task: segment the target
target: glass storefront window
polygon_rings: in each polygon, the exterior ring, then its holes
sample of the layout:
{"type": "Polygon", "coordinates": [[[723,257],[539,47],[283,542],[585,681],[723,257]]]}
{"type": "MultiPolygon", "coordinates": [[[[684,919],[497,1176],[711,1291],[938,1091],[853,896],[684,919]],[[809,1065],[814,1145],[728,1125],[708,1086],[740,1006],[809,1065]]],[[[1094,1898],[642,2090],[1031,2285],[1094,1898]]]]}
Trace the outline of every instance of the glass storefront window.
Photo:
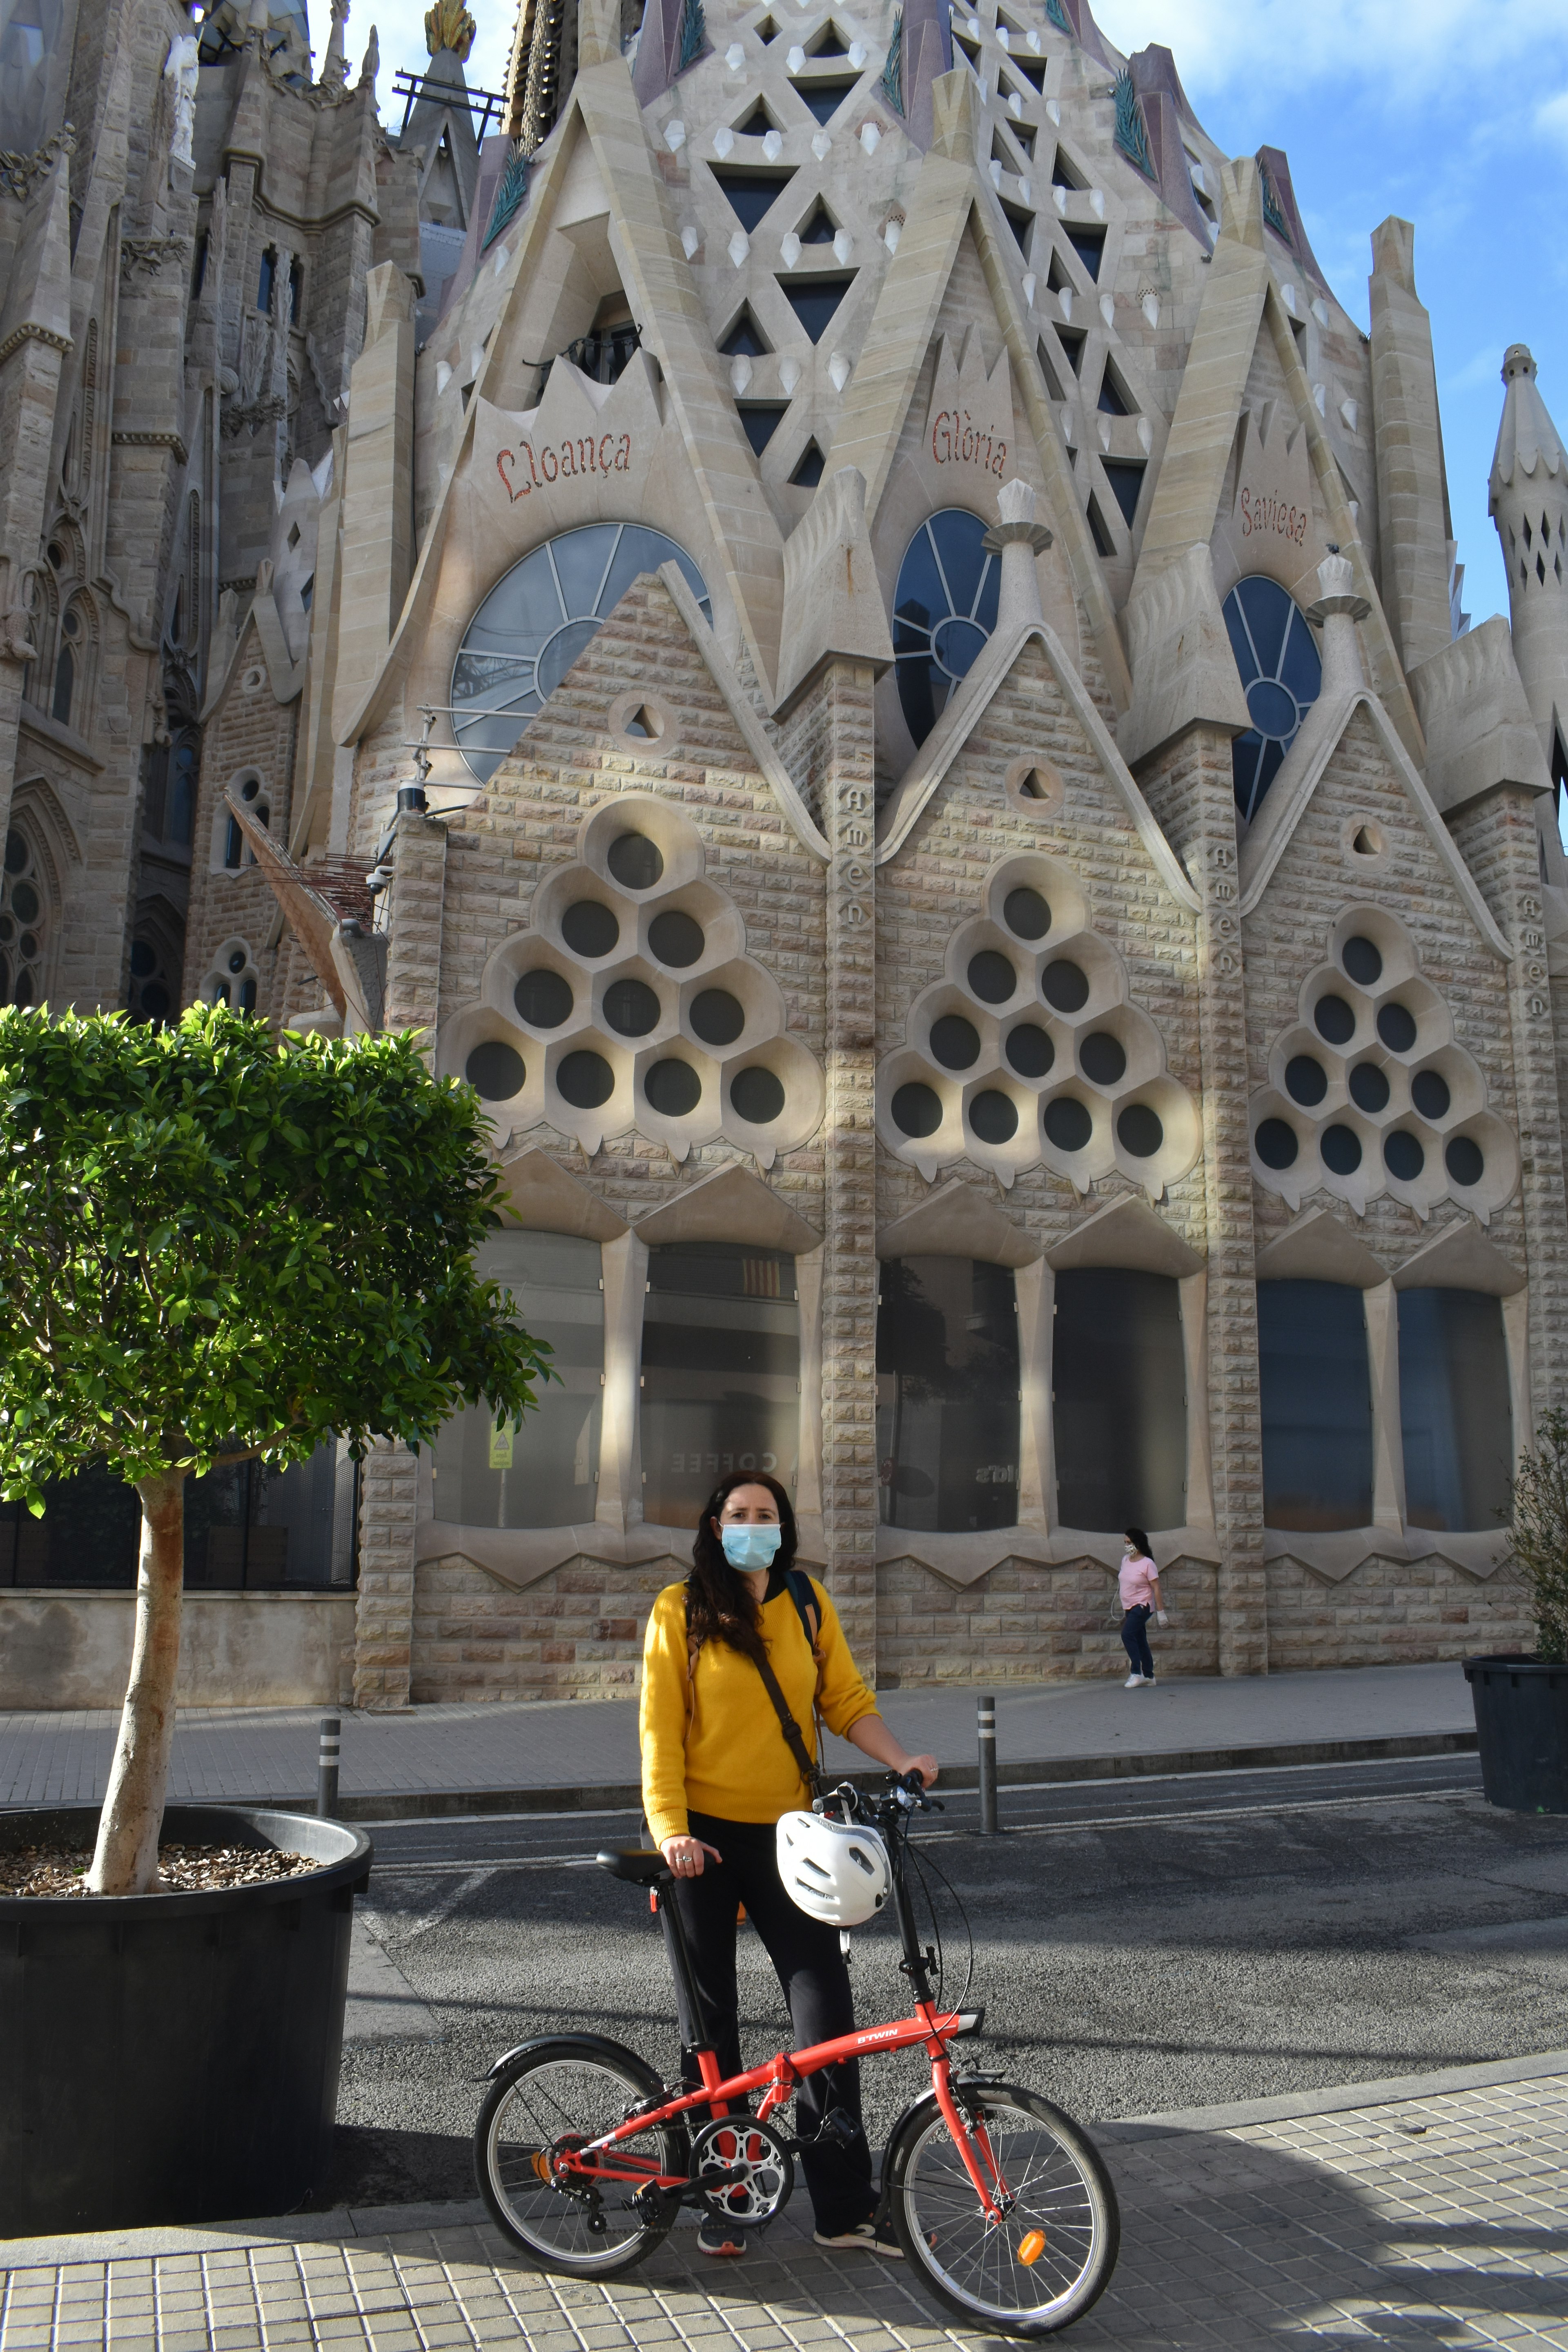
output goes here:
{"type": "Polygon", "coordinates": [[[793,1493],[797,1477],[799,1418],[799,1319],[794,1256],[742,1244],[692,1242],[650,1249],[643,1334],[640,1422],[644,1517],[653,1523],[690,1528],[718,1478],[733,1470],[765,1470],[793,1493]]]}
{"type": "Polygon", "coordinates": [[[1169,1276],[1124,1268],[1083,1268],[1057,1275],[1052,1363],[1058,1520],[1064,1527],[1117,1533],[1130,1525],[1163,1529],[1185,1525],[1186,1402],[1185,1370],[1178,1283],[1169,1276]]]}
{"type": "Polygon", "coordinates": [[[954,1256],[912,1256],[881,1265],[877,1350],[880,1517],[883,1524],[915,1529],[964,1533],[1017,1524],[1019,1430],[1019,1361],[1015,1280],[1009,1268],[954,1256]]]}
{"type": "Polygon", "coordinates": [[[1400,1391],[1407,1525],[1434,1531],[1496,1530],[1509,1508],[1514,1454],[1510,1385],[1501,1303],[1495,1296],[1450,1288],[1412,1288],[1398,1293],[1400,1391]]]}
{"type": "Polygon", "coordinates": [[[1373,1503],[1373,1426],[1364,1309],[1362,1292],[1352,1286],[1320,1281],[1262,1281],[1258,1286],[1265,1525],[1282,1530],[1318,1531],[1361,1528],[1371,1524],[1373,1503]]]}
{"type": "Polygon", "coordinates": [[[477,1270],[510,1291],[526,1330],[550,1346],[555,1380],[537,1385],[537,1403],[516,1430],[498,1430],[487,1406],[468,1407],[446,1424],[435,1446],[436,1517],[476,1528],[546,1528],[585,1524],[594,1520],[599,1465],[604,1356],[604,1299],[599,1244],[555,1234],[513,1231],[494,1234],[477,1253],[477,1270]]]}

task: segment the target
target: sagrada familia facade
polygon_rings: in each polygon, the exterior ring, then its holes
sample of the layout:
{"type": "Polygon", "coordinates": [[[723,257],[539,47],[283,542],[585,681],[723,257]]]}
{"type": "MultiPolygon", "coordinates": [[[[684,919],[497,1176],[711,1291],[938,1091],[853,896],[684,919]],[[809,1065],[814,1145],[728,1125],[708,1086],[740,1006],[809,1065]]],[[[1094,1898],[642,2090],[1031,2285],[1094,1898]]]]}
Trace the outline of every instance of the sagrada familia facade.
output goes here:
{"type": "MultiPolygon", "coordinates": [[[[767,1468],[792,1492],[802,1547],[882,1685],[1111,1672],[1121,1530],[1151,1530],[1173,1612],[1164,1670],[1226,1674],[1458,1656],[1528,1638],[1499,1532],[1516,1453],[1568,1389],[1568,880],[1556,818],[1568,767],[1568,467],[1524,345],[1509,348],[1491,492],[1511,612],[1472,629],[1462,610],[1429,331],[1406,221],[1373,230],[1368,335],[1323,277],[1283,151],[1230,158],[1204,131],[1165,48],[1120,55],[1074,0],[523,0],[504,90],[468,86],[472,19],[437,0],[417,72],[352,61],[342,0],[312,27],[300,0],[5,0],[0,8],[0,1002],[111,1007],[160,1023],[197,999],[335,1035],[407,1026],[483,1101],[510,1210],[486,1254],[560,1373],[518,1433],[465,1412],[435,1447],[203,1481],[191,1507],[186,1693],[214,1701],[597,1696],[632,1685],[650,1596],[682,1568],[700,1499],[724,1469],[767,1468]]],[[[103,1704],[123,1681],[135,1501],[90,1479],[0,1521],[0,1700],[103,1704]]]]}

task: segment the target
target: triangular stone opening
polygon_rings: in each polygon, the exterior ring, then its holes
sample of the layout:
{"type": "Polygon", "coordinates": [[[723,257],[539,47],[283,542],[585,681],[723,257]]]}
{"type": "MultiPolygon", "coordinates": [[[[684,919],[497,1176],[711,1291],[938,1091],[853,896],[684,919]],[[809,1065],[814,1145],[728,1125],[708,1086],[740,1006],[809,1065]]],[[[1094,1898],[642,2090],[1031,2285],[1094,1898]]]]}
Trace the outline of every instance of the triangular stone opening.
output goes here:
{"type": "Polygon", "coordinates": [[[812,343],[819,342],[854,281],[855,273],[828,275],[814,274],[807,278],[792,279],[780,278],[777,283],[812,343]]]}

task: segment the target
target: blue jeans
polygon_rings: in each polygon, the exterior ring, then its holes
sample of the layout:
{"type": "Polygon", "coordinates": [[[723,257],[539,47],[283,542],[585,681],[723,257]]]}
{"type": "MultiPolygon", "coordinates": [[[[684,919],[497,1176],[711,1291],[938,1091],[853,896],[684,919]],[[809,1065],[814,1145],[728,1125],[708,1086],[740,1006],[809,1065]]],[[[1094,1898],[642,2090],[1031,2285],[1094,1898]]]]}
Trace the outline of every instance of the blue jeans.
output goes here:
{"type": "Polygon", "coordinates": [[[1154,1665],[1147,1637],[1147,1626],[1152,1612],[1148,1604],[1142,1604],[1125,1611],[1121,1622],[1121,1636],[1130,1662],[1131,1670],[1152,1681],[1154,1677],[1154,1665]]]}

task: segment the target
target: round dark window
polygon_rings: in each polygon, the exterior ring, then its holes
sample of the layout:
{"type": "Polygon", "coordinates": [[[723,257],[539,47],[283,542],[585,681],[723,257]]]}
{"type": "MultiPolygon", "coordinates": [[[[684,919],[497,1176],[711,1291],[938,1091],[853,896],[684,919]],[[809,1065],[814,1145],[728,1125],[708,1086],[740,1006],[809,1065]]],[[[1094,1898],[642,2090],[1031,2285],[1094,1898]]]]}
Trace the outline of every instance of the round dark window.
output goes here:
{"type": "Polygon", "coordinates": [[[1118,1038],[1107,1032],[1096,1032],[1085,1038],[1079,1048],[1079,1063],[1084,1075],[1096,1086],[1106,1087],[1116,1085],[1125,1074],[1127,1065],[1125,1050],[1118,1038]]]}
{"type": "Polygon", "coordinates": [[[563,1099],[574,1107],[585,1109],[597,1108],[608,1099],[614,1088],[614,1073],[608,1062],[600,1055],[590,1050],[578,1050],[565,1055],[556,1068],[555,1084],[563,1099]]]}
{"type": "Polygon", "coordinates": [[[638,892],[656,887],[664,873],[664,857],[656,844],[646,835],[628,830],[617,836],[609,848],[606,861],[611,876],[626,888],[638,892]]]}
{"type": "Polygon", "coordinates": [[[1042,895],[1032,887],[1021,887],[1008,893],[1004,904],[1004,919],[1008,928],[1020,939],[1034,941],[1045,938],[1051,927],[1051,909],[1042,895]]]}
{"type": "Polygon", "coordinates": [[[1088,1001],[1089,987],[1087,976],[1079,965],[1065,958],[1055,961],[1046,968],[1041,980],[1041,991],[1046,1002],[1058,1011],[1069,1013],[1080,1010],[1088,1001]]]}
{"type": "Polygon", "coordinates": [[[785,1102],[785,1089],[774,1072],[765,1067],[754,1066],[736,1073],[729,1089],[731,1106],[741,1118],[756,1125],[771,1123],[782,1115],[785,1102]]]}
{"type": "Polygon", "coordinates": [[[1010,1031],[1005,1042],[1005,1056],[1010,1066],[1022,1076],[1039,1077],[1048,1073],[1054,1064],[1055,1046],[1047,1032],[1034,1024],[1025,1023],[1010,1031]]]}
{"type": "Polygon", "coordinates": [[[613,982],[605,991],[603,1002],[605,1018],[609,1027],[618,1034],[628,1036],[644,1036],[658,1024],[662,1010],[657,992],[646,983],[632,977],[613,982]]]}
{"type": "Polygon", "coordinates": [[[1049,1141],[1059,1150],[1072,1154],[1085,1148],[1092,1137],[1092,1119],[1089,1111],[1081,1101],[1069,1096],[1060,1096],[1047,1104],[1044,1116],[1045,1132],[1049,1141]]]}
{"type": "Polygon", "coordinates": [[[1323,1100],[1327,1091],[1327,1075],[1321,1063],[1310,1055],[1298,1055],[1289,1062],[1285,1074],[1286,1089],[1293,1100],[1306,1107],[1313,1107],[1323,1100]]]}
{"type": "Polygon", "coordinates": [[[738,1000],[726,990],[708,989],[698,993],[690,1005],[690,1022],[694,1033],[704,1044],[721,1047],[731,1044],[741,1035],[745,1024],[744,1010],[738,1000]]]}
{"type": "Polygon", "coordinates": [[[646,1098],[654,1111],[667,1118],[683,1117],[696,1108],[701,1095],[701,1081],[698,1072],[684,1061],[669,1058],[653,1065],[646,1073],[643,1083],[646,1098]]]}
{"type": "Polygon", "coordinates": [[[481,1043],[469,1053],[465,1066],[465,1078],[486,1101],[507,1101],[520,1093],[526,1080],[526,1068],[522,1058],[512,1047],[498,1041],[481,1043]]]}
{"type": "Polygon", "coordinates": [[[1383,956],[1373,941],[1363,935],[1353,935],[1345,941],[1342,952],[1341,960],[1347,975],[1354,982],[1363,986],[1372,986],[1380,979],[1383,970],[1383,956]]]}
{"type": "Polygon", "coordinates": [[[894,1123],[906,1137],[918,1139],[932,1133],[942,1125],[942,1108],[941,1098],[931,1087],[912,1081],[898,1088],[892,1097],[890,1108],[894,1123]]]}
{"type": "Polygon", "coordinates": [[[1457,1184],[1470,1188],[1480,1181],[1485,1166],[1484,1156],[1480,1149],[1469,1137],[1457,1137],[1448,1143],[1445,1155],[1446,1167],[1449,1175],[1457,1184]]]}
{"type": "Polygon", "coordinates": [[[521,1018],[531,1027],[546,1030],[560,1026],[571,1014],[574,1001],[573,989],[563,976],[547,968],[538,968],[521,975],[514,990],[514,1005],[521,1018]]]}
{"type": "Polygon", "coordinates": [[[1394,1002],[1383,1005],[1377,1015],[1376,1025],[1379,1036],[1391,1052],[1406,1053],[1416,1044],[1417,1025],[1415,1017],[1405,1004],[1394,1002]]]}
{"type": "MultiPolygon", "coordinates": [[[[247,954],[243,948],[231,952],[227,959],[227,970],[234,974],[239,974],[245,971],[247,960],[247,954]]],[[[26,914],[26,910],[18,906],[17,912],[26,914]]]]}
{"type": "Polygon", "coordinates": [[[1358,1108],[1370,1114],[1380,1114],[1387,1106],[1390,1097],[1390,1087],[1386,1076],[1381,1068],[1371,1063],[1360,1063],[1351,1070],[1348,1084],[1352,1098],[1358,1108]]]}
{"type": "Polygon", "coordinates": [[[1384,1159],[1390,1174],[1400,1181],[1410,1182],[1420,1177],[1425,1162],[1425,1150],[1417,1137],[1407,1130],[1398,1129],[1389,1134],[1384,1141],[1384,1159]]]}
{"type": "Polygon", "coordinates": [[[664,911],[654,917],[649,925],[648,942],[651,952],[660,962],[673,969],[685,969],[699,961],[704,950],[705,940],[701,927],[688,914],[676,909],[664,911]]]}
{"type": "Polygon", "coordinates": [[[13,829],[7,832],[5,851],[5,867],[7,872],[14,874],[23,871],[28,863],[28,848],[25,838],[19,831],[13,829]]]}
{"type": "Polygon", "coordinates": [[[1117,1125],[1118,1139],[1131,1156],[1141,1159],[1152,1158],[1160,1149],[1165,1137],[1163,1123],[1154,1110],[1146,1104],[1131,1104],[1120,1114],[1117,1125]]]}
{"type": "Polygon", "coordinates": [[[933,1024],[930,1034],[930,1046],[933,1058],[944,1068],[956,1071],[970,1068],[978,1057],[980,1047],[979,1035],[973,1024],[960,1015],[948,1014],[941,1017],[933,1024]]]}
{"type": "Polygon", "coordinates": [[[600,901],[580,900],[569,907],[562,918],[562,933],[566,943],[574,952],[586,958],[598,959],[613,951],[619,940],[619,924],[613,911],[600,901]]]}
{"type": "Polygon", "coordinates": [[[969,1107],[969,1123],[974,1136],[984,1143],[998,1147],[1011,1140],[1018,1128],[1017,1108],[1009,1097],[996,1089],[986,1089],[974,1097],[969,1107]]]}
{"type": "MultiPolygon", "coordinates": [[[[41,902],[37,891],[29,881],[22,881],[14,885],[11,895],[11,905],[17,919],[26,923],[33,922],[38,916],[41,902]]],[[[243,968],[244,959],[241,957],[239,966],[235,968],[243,968]]]]}
{"type": "Polygon", "coordinates": [[[1340,1124],[1328,1127],[1321,1139],[1321,1149],[1324,1165],[1336,1175],[1350,1176],[1360,1167],[1363,1157],[1362,1142],[1352,1129],[1340,1124]]]}
{"type": "Polygon", "coordinates": [[[1433,1120],[1440,1119],[1447,1114],[1451,1104],[1450,1089],[1442,1076],[1436,1070],[1427,1069],[1416,1073],[1412,1081],[1412,1098],[1415,1108],[1422,1117],[1433,1120]]]}
{"type": "Polygon", "coordinates": [[[984,1003],[993,1004],[1005,1003],[1012,997],[1017,986],[1016,971],[1009,959],[995,950],[985,950],[979,952],[970,960],[967,971],[968,984],[973,993],[984,1003]]]}
{"type": "Polygon", "coordinates": [[[168,989],[160,981],[151,981],[141,991],[142,1009],[153,1019],[162,1019],[170,1011],[171,1000],[168,989]]]}
{"type": "Polygon", "coordinates": [[[1321,1035],[1329,1043],[1337,1045],[1348,1043],[1354,1033],[1356,1024],[1354,1011],[1344,999],[1333,994],[1327,994],[1319,1000],[1314,1010],[1314,1023],[1321,1035]]]}
{"type": "Polygon", "coordinates": [[[1295,1131],[1286,1121],[1272,1117],[1261,1122],[1255,1135],[1255,1150],[1264,1165],[1274,1170],[1287,1170],[1295,1163],[1299,1154],[1299,1143],[1295,1131]]]}

